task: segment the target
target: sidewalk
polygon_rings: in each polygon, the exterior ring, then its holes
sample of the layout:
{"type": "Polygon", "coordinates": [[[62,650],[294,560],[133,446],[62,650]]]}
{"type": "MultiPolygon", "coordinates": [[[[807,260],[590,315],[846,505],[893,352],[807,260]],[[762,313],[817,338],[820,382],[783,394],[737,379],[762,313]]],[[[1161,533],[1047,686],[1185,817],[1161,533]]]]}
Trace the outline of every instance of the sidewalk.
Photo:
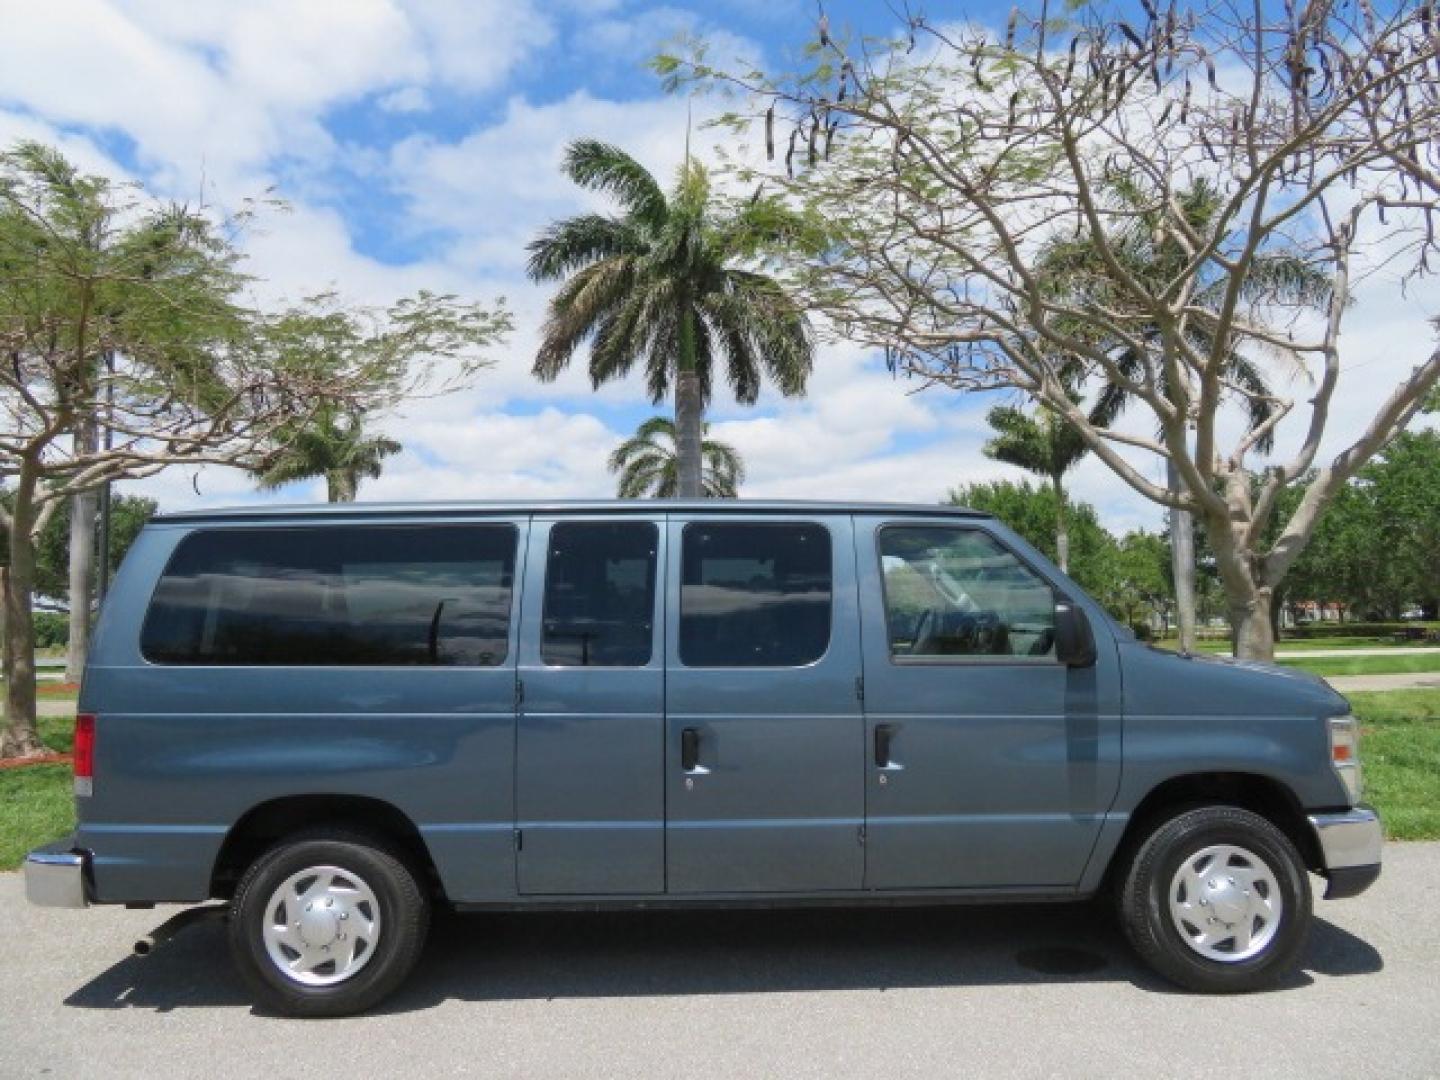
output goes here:
{"type": "Polygon", "coordinates": [[[1326,681],[1338,692],[1376,691],[1384,691],[1410,689],[1440,689],[1440,672],[1392,673],[1326,677],[1326,681]]]}

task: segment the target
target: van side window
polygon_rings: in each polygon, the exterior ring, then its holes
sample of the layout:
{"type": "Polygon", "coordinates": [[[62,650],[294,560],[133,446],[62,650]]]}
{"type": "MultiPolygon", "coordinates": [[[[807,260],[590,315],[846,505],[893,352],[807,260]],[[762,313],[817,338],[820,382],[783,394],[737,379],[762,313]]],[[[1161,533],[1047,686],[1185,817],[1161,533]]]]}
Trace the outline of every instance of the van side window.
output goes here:
{"type": "Polygon", "coordinates": [[[790,667],[806,665],[820,658],[829,646],[832,600],[832,545],[828,530],[814,523],[754,524],[696,523],[685,526],[679,622],[679,657],[688,667],[790,667]]]}
{"type": "Polygon", "coordinates": [[[141,649],[148,661],[167,664],[297,666],[497,666],[507,654],[517,531],[510,525],[345,526],[212,530],[193,533],[180,543],[158,585],[142,630],[141,649]]]}
{"type": "Polygon", "coordinates": [[[885,527],[879,534],[890,652],[896,659],[944,657],[1055,657],[1054,612],[1055,599],[1051,586],[990,535],[975,529],[940,527],[885,527]]]}
{"type": "Polygon", "coordinates": [[[650,523],[579,523],[554,525],[551,529],[547,565],[541,650],[544,663],[555,666],[644,666],[651,660],[658,528],[650,523]]]}

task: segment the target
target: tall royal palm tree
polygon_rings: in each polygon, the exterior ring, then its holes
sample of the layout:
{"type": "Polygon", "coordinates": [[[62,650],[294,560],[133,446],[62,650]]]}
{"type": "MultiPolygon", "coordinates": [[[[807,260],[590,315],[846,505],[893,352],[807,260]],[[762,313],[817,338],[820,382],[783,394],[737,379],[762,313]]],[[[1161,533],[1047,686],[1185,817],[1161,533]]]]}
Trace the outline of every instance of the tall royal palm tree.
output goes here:
{"type": "MultiPolygon", "coordinates": [[[[608,462],[609,471],[619,474],[617,493],[620,498],[672,498],[679,492],[679,477],[676,424],[666,416],[655,416],[642,423],[633,436],[621,443],[611,455],[608,462]]],[[[702,437],[702,491],[705,498],[735,498],[746,475],[740,454],[728,444],[702,437]]],[[[710,429],[708,423],[703,425],[702,436],[710,429]]]]}
{"type": "Polygon", "coordinates": [[[1052,486],[1056,500],[1055,523],[1057,562],[1061,570],[1068,573],[1069,549],[1068,515],[1064,477],[1088,452],[1087,445],[1074,427],[1043,406],[1039,406],[1033,416],[1013,407],[1001,406],[989,410],[987,421],[997,434],[983,446],[983,452],[990,458],[1014,465],[1045,478],[1052,486]]]}
{"type": "Polygon", "coordinates": [[[260,489],[273,489],[292,482],[323,477],[326,481],[328,502],[354,502],[362,478],[377,479],[383,471],[384,459],[399,452],[402,445],[389,437],[367,434],[362,416],[338,414],[330,409],[315,416],[311,423],[297,431],[255,475],[260,489]]]}
{"type": "MultiPolygon", "coordinates": [[[[1129,224],[1110,238],[1111,251],[1133,280],[1140,282],[1154,295],[1163,295],[1170,281],[1180,276],[1192,255],[1139,191],[1119,181],[1108,194],[1132,213],[1129,224]]],[[[1070,301],[1112,309],[1127,302],[1111,268],[1096,249],[1081,239],[1059,239],[1043,250],[1035,265],[1057,293],[1070,301]]],[[[1261,304],[1323,306],[1329,299],[1329,279],[1286,252],[1263,252],[1255,257],[1242,284],[1241,300],[1261,304]]],[[[1173,578],[1182,650],[1192,651],[1196,640],[1194,528],[1188,512],[1170,511],[1173,578]]],[[[1273,406],[1265,364],[1236,350],[1226,358],[1226,378],[1247,414],[1249,429],[1256,430],[1271,417],[1273,406]]],[[[1090,413],[1097,425],[1110,426],[1128,406],[1131,395],[1128,386],[1142,381],[1151,358],[1131,347],[1118,345],[1110,351],[1123,381],[1110,381],[1102,388],[1090,413]]],[[[1227,201],[1218,188],[1203,179],[1176,194],[1175,201],[1191,235],[1208,236],[1227,201]]],[[[1218,272],[1206,278],[1190,301],[1194,309],[1218,309],[1229,286],[1229,277],[1218,272]]],[[[1190,340],[1202,352],[1210,350],[1212,341],[1202,325],[1191,325],[1190,340]]],[[[1158,389],[1167,399],[1175,400],[1166,366],[1158,366],[1158,389]]],[[[1142,342],[1159,342],[1162,330],[1157,325],[1136,335],[1142,342]]],[[[1169,488],[1179,490],[1181,480],[1172,462],[1166,462],[1169,488]]],[[[1273,446],[1273,432],[1267,432],[1255,446],[1263,454],[1273,446]]]]}
{"type": "Polygon", "coordinates": [[[637,362],[643,363],[651,398],[658,405],[673,389],[678,467],[677,491],[683,498],[702,495],[702,417],[712,392],[715,367],[720,366],[738,402],[755,402],[763,373],[787,396],[802,394],[815,357],[808,317],[775,279],[753,268],[754,259],[774,234],[772,208],[755,202],[733,212],[720,210],[703,167],[688,158],[669,195],[646,169],[619,148],[594,140],[578,140],[567,149],[563,170],[578,185],[611,196],[619,206],[619,215],[583,214],[554,223],[529,245],[528,273],[535,282],[561,282],[549,306],[533,371],[544,382],[558,378],[582,343],[590,343],[589,373],[594,386],[625,376],[637,362]]]}

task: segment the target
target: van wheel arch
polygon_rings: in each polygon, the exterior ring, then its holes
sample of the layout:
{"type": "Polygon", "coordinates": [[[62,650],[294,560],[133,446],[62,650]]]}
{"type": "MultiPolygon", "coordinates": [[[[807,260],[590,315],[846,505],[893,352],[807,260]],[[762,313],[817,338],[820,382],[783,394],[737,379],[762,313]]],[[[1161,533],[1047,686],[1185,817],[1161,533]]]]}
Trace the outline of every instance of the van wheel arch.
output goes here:
{"type": "Polygon", "coordinates": [[[410,865],[435,898],[444,899],[443,889],[429,849],[411,817],[389,802],[364,796],[329,794],[310,794],[274,798],[251,807],[229,829],[213,864],[210,886],[211,898],[232,899],[238,881],[261,854],[287,836],[326,827],[368,835],[383,841],[410,865]]]}
{"type": "Polygon", "coordinates": [[[1106,869],[1105,886],[1114,886],[1137,847],[1163,822],[1189,810],[1209,806],[1233,806],[1253,812],[1269,821],[1283,832],[1300,853],[1307,867],[1313,871],[1321,869],[1323,862],[1316,838],[1298,798],[1284,782],[1268,775],[1236,771],[1186,774],[1169,778],[1153,787],[1136,807],[1106,869]]]}

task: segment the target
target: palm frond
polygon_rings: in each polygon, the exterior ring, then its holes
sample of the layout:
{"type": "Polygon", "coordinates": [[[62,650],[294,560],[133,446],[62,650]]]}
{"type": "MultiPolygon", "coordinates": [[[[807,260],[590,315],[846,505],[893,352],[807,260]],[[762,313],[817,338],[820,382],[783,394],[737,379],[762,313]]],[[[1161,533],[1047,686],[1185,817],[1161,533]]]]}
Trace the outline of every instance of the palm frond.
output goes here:
{"type": "Polygon", "coordinates": [[[541,342],[532,371],[540,381],[554,381],[567,366],[574,352],[624,301],[635,281],[635,262],[631,256],[620,256],[593,264],[579,271],[563,284],[551,302],[542,329],[541,342]]]}
{"type": "Polygon", "coordinates": [[[663,224],[668,214],[668,206],[665,194],[652,174],[630,155],[616,146],[594,139],[580,139],[570,144],[565,155],[563,168],[573,181],[582,187],[612,195],[630,215],[655,228],[663,224]]]}
{"type": "MultiPolygon", "coordinates": [[[[617,492],[620,498],[673,497],[678,489],[678,460],[675,421],[667,416],[654,416],[643,422],[632,436],[620,444],[610,455],[607,463],[610,472],[618,474],[617,492]]],[[[706,438],[702,442],[702,489],[705,497],[735,498],[745,477],[744,464],[738,452],[726,443],[706,438]]],[[[702,433],[708,433],[709,423],[702,425],[702,433]]]]}
{"type": "Polygon", "coordinates": [[[644,245],[631,224],[623,220],[596,214],[587,214],[560,220],[547,227],[541,235],[526,246],[530,255],[526,272],[532,281],[541,282],[559,279],[575,271],[597,262],[623,255],[643,254],[644,245]]]}

